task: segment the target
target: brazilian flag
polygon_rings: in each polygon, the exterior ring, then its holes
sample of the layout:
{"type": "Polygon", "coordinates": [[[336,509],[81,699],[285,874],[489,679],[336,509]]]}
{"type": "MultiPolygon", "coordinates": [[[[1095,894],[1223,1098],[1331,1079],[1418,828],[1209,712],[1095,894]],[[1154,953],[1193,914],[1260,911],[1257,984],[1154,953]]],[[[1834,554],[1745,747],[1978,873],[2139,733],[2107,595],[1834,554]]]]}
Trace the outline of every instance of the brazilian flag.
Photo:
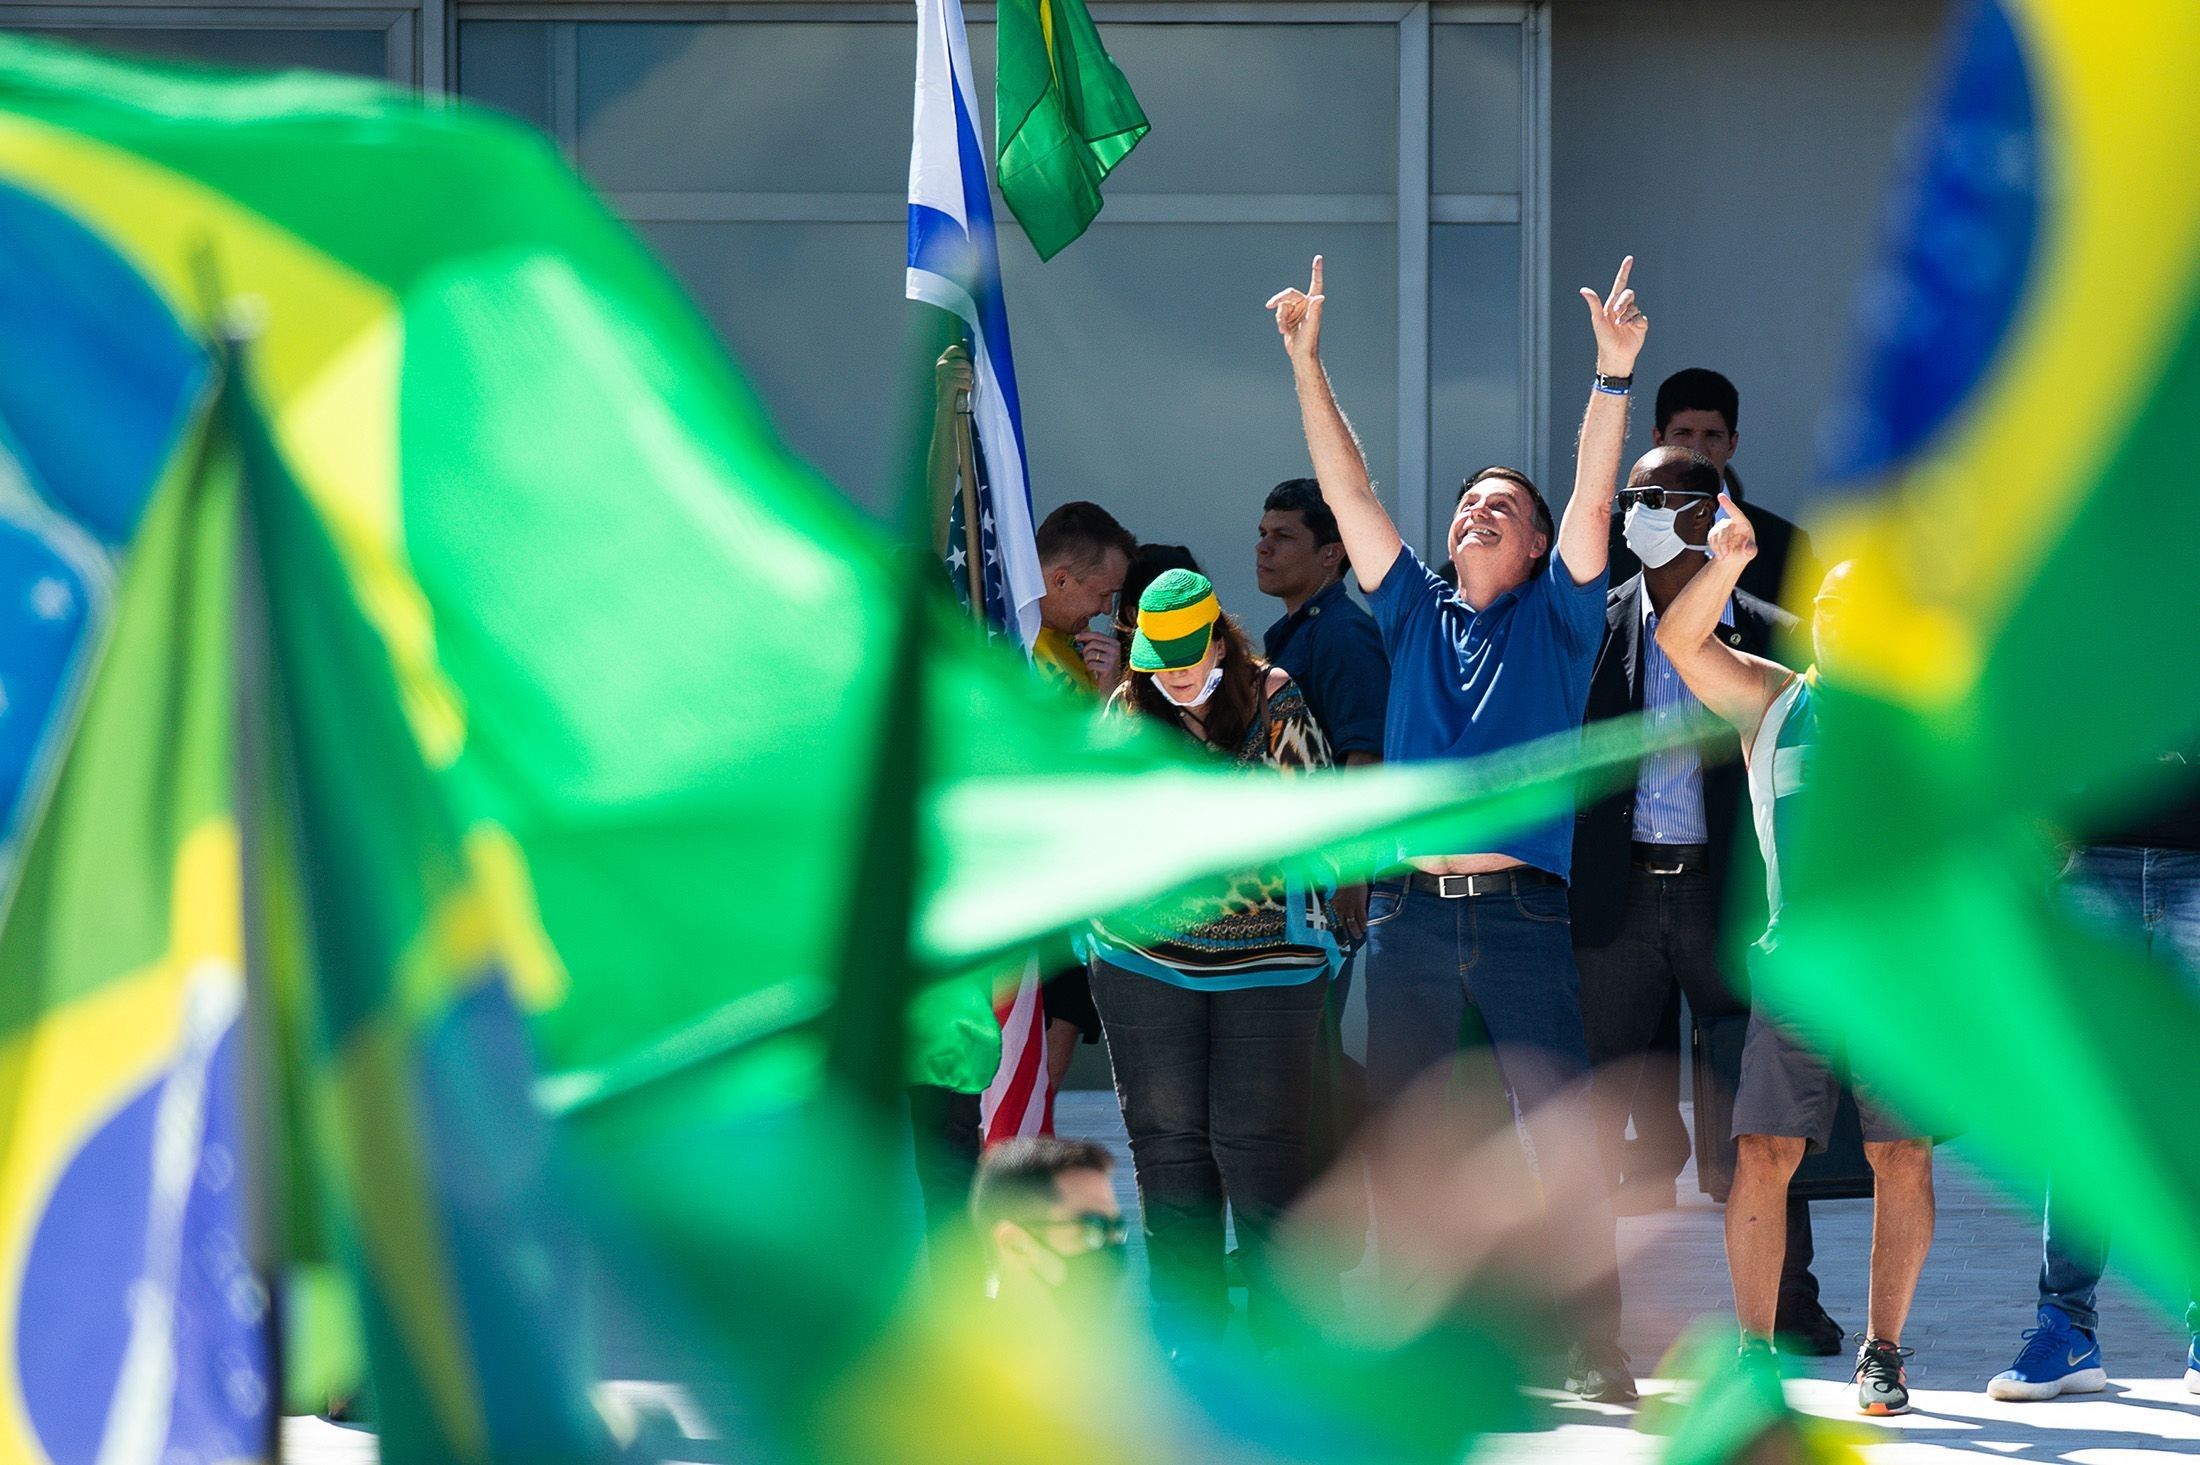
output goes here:
{"type": "Polygon", "coordinates": [[[1758,990],[1853,1058],[1928,1129],[1967,1133],[1977,1156],[2021,1184],[2053,1178],[2058,1208],[2109,1232],[2161,1296],[2182,1306],[2200,1269],[2200,1133],[2189,1121],[2191,1058],[2200,1046],[2200,979],[2137,935],[2114,941],[2076,919],[2055,885],[2062,839],[2096,835],[2185,793],[2168,777],[2200,751],[2200,640],[2187,633],[2191,547],[2200,542],[2200,498],[2188,491],[2191,425],[2200,418],[2200,181],[2188,159],[2200,112],[2188,65],[2200,48],[2200,9],[2179,0],[1978,0],[1957,27],[1868,298],[1854,387],[1830,421],[1834,473],[1850,487],[1820,538],[1859,561],[1842,618],[1819,763],[1791,861],[1781,945],[1758,990]]]}

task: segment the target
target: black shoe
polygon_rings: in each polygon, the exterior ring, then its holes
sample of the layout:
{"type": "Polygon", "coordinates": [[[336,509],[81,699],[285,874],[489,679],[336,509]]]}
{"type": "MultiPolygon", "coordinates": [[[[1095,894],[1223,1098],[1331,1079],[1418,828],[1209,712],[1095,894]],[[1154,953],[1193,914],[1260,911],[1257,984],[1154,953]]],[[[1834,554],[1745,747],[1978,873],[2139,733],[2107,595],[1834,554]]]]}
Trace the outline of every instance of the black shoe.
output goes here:
{"type": "Polygon", "coordinates": [[[1814,1357],[1831,1357],[1844,1353],[1847,1336],[1840,1324],[1833,1320],[1815,1297],[1790,1301],[1783,1299],[1776,1314],[1775,1330],[1781,1352],[1814,1357]]]}
{"type": "Polygon", "coordinates": [[[1635,1379],[1630,1370],[1628,1356],[1615,1344],[1577,1344],[1569,1352],[1567,1388],[1586,1401],[1614,1404],[1634,1403],[1639,1397],[1635,1379]]]}

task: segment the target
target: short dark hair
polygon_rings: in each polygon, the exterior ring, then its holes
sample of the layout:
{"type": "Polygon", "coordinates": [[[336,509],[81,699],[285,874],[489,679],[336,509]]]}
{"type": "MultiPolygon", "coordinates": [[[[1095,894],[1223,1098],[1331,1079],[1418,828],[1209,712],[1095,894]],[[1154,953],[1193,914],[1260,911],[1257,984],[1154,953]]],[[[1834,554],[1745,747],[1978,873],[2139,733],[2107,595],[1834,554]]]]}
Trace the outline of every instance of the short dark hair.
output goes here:
{"type": "Polygon", "coordinates": [[[1545,499],[1531,479],[1523,471],[1504,465],[1489,465],[1477,470],[1462,481],[1455,503],[1455,508],[1472,488],[1485,480],[1496,479],[1513,484],[1525,491],[1532,503],[1534,524],[1538,532],[1555,542],[1555,522],[1545,499]]]}
{"type": "Polygon", "coordinates": [[[1524,471],[1501,464],[1492,464],[1477,470],[1462,481],[1454,509],[1476,485],[1492,478],[1512,484],[1523,490],[1531,500],[1533,526],[1547,538],[1546,552],[1534,560],[1530,567],[1530,578],[1541,574],[1557,547],[1555,521],[1542,494],[1524,471]]]}
{"type": "Polygon", "coordinates": [[[1110,548],[1118,550],[1128,558],[1136,553],[1137,542],[1108,511],[1089,501],[1073,501],[1063,504],[1046,516],[1035,533],[1036,549],[1041,565],[1063,563],[1082,574],[1096,567],[1110,548]]]}
{"type": "Polygon", "coordinates": [[[1738,431],[1738,391],[1732,382],[1721,373],[1706,368],[1690,367],[1668,376],[1657,390],[1654,411],[1654,428],[1661,436],[1676,413],[1688,411],[1708,411],[1718,413],[1724,418],[1729,434],[1738,431]]]}
{"type": "Polygon", "coordinates": [[[980,1160],[970,1199],[970,1213],[981,1237],[1002,1219],[1022,1224],[1056,1201],[1056,1180],[1062,1173],[1084,1170],[1107,1174],[1113,1170],[1113,1157],[1100,1143],[1045,1135],[1013,1138],[988,1150],[980,1160]]]}
{"type": "MultiPolygon", "coordinates": [[[[1264,512],[1297,512],[1302,516],[1318,547],[1342,541],[1334,513],[1323,498],[1317,479],[1301,477],[1283,481],[1270,491],[1264,503],[1264,512]]],[[[1339,572],[1349,572],[1349,558],[1340,558],[1339,572]]]]}

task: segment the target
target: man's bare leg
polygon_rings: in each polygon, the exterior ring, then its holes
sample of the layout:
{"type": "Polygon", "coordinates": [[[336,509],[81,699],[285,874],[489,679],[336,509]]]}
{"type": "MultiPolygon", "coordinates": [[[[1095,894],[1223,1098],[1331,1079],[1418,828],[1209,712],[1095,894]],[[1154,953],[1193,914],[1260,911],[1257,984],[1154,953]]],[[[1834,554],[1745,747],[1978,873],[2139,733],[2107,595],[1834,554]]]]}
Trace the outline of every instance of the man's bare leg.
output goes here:
{"type": "Polygon", "coordinates": [[[1907,1140],[1867,1143],[1864,1148],[1875,1177],[1874,1224],[1871,1254],[1867,1336],[1898,1344],[1933,1235],[1936,1211],[1930,1140],[1907,1140]]]}
{"type": "Polygon", "coordinates": [[[1725,1213],[1725,1239],[1737,1315],[1744,1335],[1770,1339],[1774,1333],[1780,1272],[1786,1245],[1786,1200],[1789,1181],[1807,1149],[1805,1139],[1762,1135],[1737,1136],[1737,1163],[1725,1213]]]}

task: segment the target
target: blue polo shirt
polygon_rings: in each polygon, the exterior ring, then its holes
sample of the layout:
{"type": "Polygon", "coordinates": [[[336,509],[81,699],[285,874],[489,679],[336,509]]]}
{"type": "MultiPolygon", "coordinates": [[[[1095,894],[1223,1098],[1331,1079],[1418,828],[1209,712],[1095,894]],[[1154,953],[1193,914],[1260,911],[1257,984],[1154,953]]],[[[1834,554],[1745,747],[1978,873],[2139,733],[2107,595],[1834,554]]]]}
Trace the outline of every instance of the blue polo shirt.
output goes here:
{"type": "Polygon", "coordinates": [[[1263,639],[1267,660],[1288,672],[1302,692],[1329,745],[1333,759],[1340,764],[1348,753],[1382,754],[1390,669],[1374,619],[1351,600],[1341,580],[1329,585],[1268,628],[1263,639]]]}
{"type": "MultiPolygon", "coordinates": [[[[1554,548],[1544,572],[1476,613],[1409,548],[1404,547],[1378,589],[1367,597],[1391,665],[1384,754],[1387,763],[1473,758],[1581,726],[1595,657],[1605,626],[1606,575],[1577,586],[1554,548]]],[[[1563,878],[1570,878],[1573,823],[1570,809],[1565,816],[1494,841],[1487,851],[1408,849],[1407,854],[1503,853],[1563,878]]]]}

